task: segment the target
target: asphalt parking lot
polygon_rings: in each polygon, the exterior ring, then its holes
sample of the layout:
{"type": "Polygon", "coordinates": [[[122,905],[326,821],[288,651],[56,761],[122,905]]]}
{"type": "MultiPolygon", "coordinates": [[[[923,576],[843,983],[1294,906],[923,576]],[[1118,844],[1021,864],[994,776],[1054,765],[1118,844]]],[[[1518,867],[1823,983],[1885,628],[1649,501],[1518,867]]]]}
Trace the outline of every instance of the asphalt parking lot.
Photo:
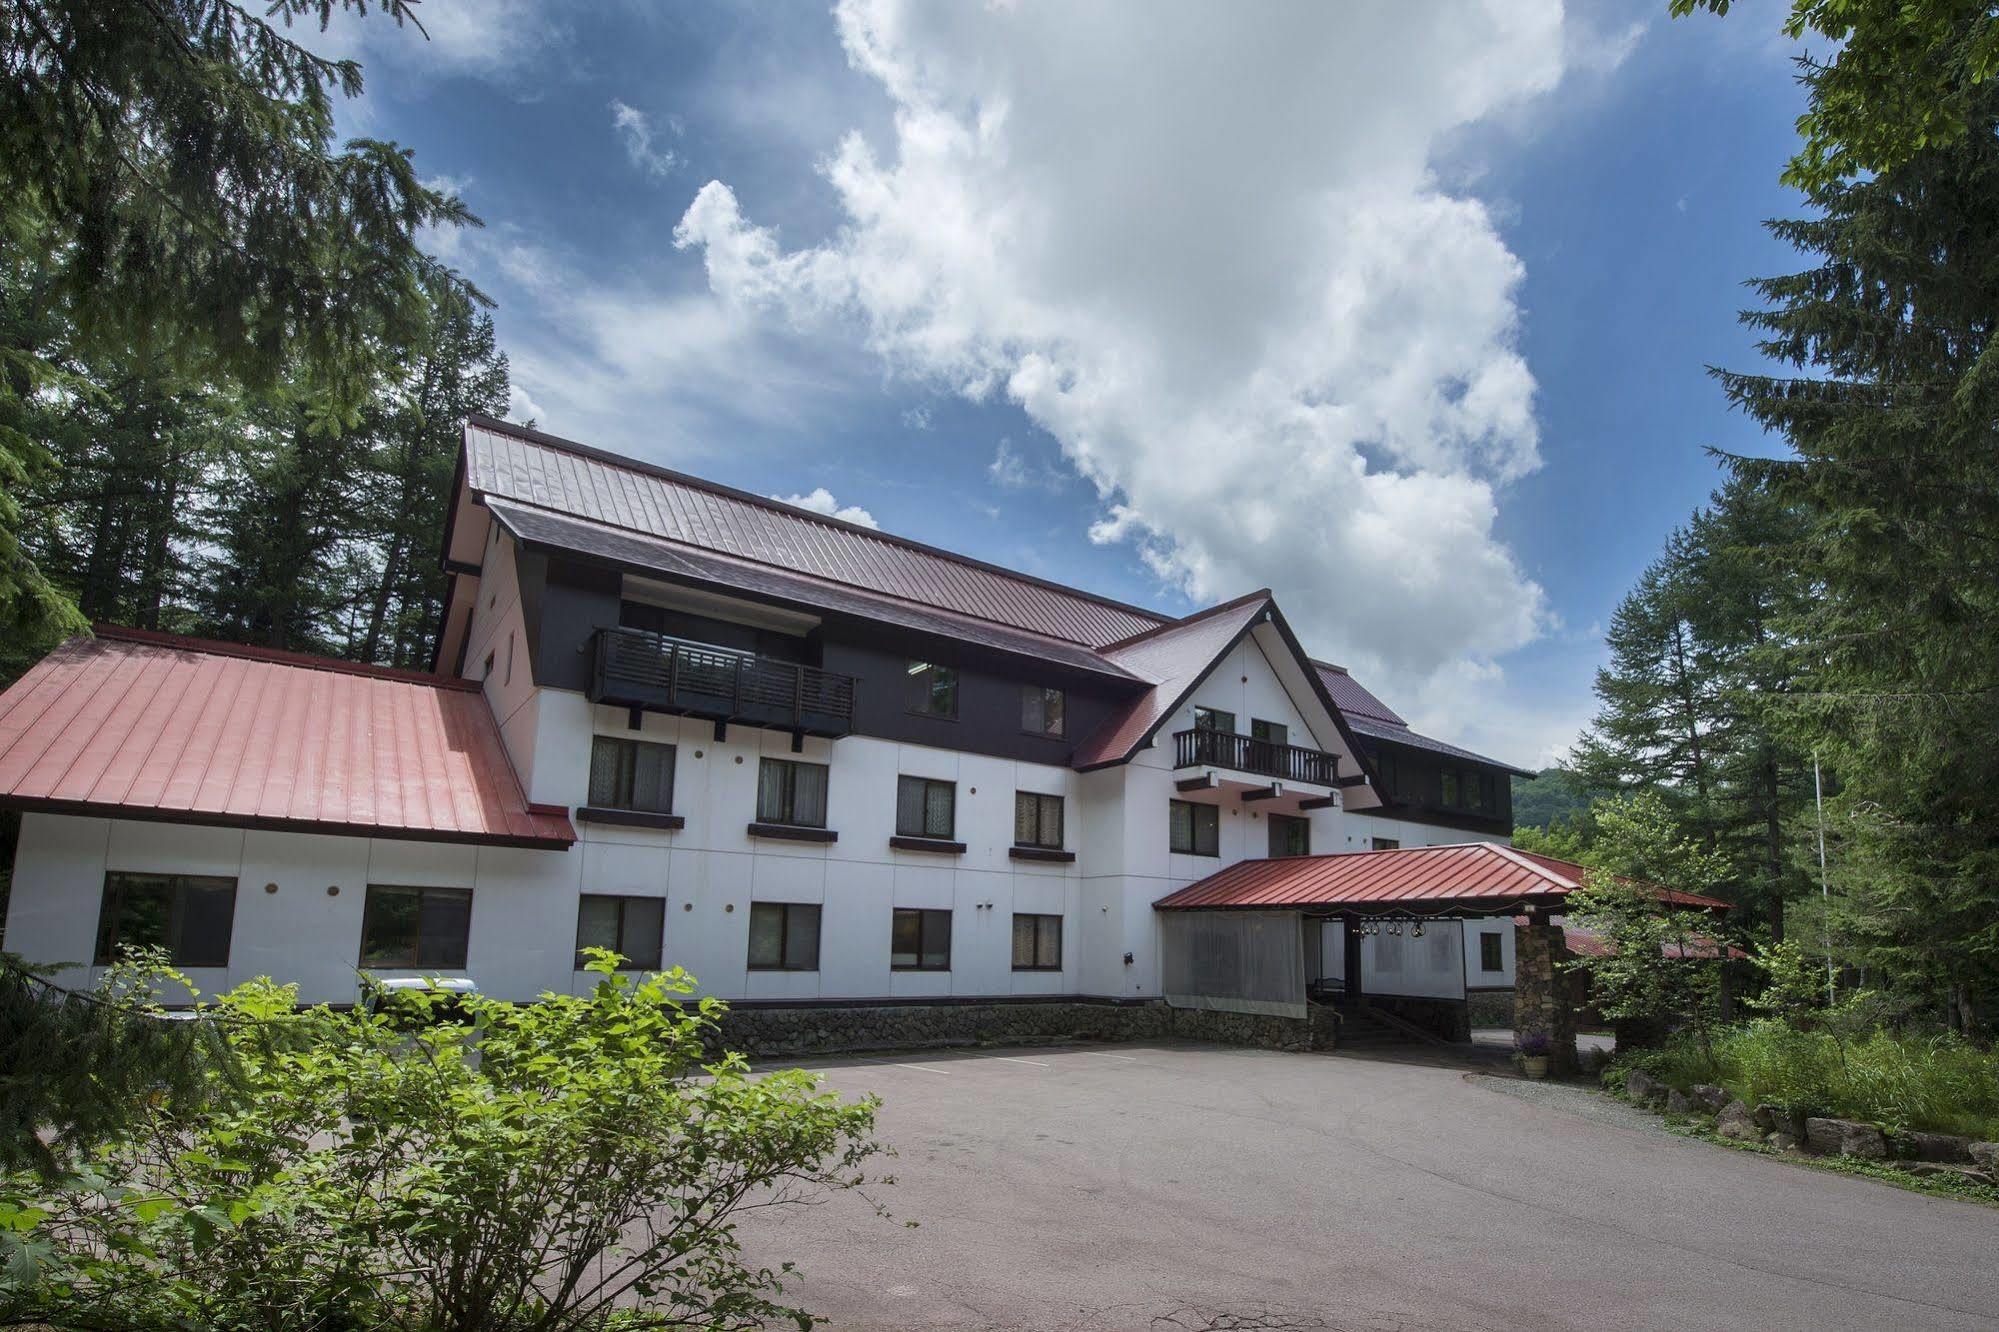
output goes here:
{"type": "Polygon", "coordinates": [[[1166,1044],[985,1050],[810,1062],[835,1090],[884,1096],[879,1133],[900,1155],[881,1165],[900,1182],[879,1192],[896,1217],[883,1221],[855,1195],[746,1220],[742,1236],[753,1260],[799,1264],[793,1296],[840,1328],[1153,1329],[1259,1329],[1756,1328],[1999,1328],[1999,1212],[1676,1138],[1610,1101],[1557,1091],[1530,1097],[1450,1065],[1166,1044]]]}

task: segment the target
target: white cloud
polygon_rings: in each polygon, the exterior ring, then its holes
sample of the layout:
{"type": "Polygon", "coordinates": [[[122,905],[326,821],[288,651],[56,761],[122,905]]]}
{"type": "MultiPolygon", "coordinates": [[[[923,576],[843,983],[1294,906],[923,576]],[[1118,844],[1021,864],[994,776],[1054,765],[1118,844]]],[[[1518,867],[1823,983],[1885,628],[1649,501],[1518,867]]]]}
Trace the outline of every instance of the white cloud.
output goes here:
{"type": "Polygon", "coordinates": [[[1017,490],[1036,488],[1059,490],[1068,480],[1059,469],[1046,463],[1033,461],[1015,447],[1009,437],[1002,437],[986,473],[994,483],[1004,489],[1017,490]]]}
{"type": "Polygon", "coordinates": [[[649,119],[643,112],[618,99],[613,99],[610,104],[614,129],[622,140],[628,157],[634,166],[646,174],[662,178],[680,163],[680,157],[671,150],[655,146],[653,128],[649,119]]]}
{"type": "Polygon", "coordinates": [[[546,414],[537,402],[518,384],[510,384],[509,393],[508,418],[519,423],[531,423],[539,425],[546,420],[546,414]]]}
{"type": "Polygon", "coordinates": [[[808,494],[778,495],[773,493],[769,498],[790,505],[873,529],[879,529],[879,523],[866,509],[855,506],[840,506],[834,496],[825,487],[817,487],[808,494]]]}
{"type": "Polygon", "coordinates": [[[932,417],[929,408],[923,405],[918,405],[904,411],[901,415],[902,422],[906,428],[917,431],[926,431],[932,428],[932,417]]]}
{"type": "Polygon", "coordinates": [[[416,21],[400,25],[374,8],[364,16],[337,7],[322,32],[315,21],[293,25],[292,35],[326,56],[361,58],[366,74],[382,58],[425,72],[495,78],[508,75],[569,41],[569,31],[556,17],[558,8],[541,0],[424,0],[411,8],[416,21]]]}
{"type": "Polygon", "coordinates": [[[1160,578],[1207,602],[1269,583],[1312,645],[1399,692],[1485,688],[1495,658],[1535,639],[1549,624],[1544,595],[1495,533],[1500,492],[1539,465],[1533,377],[1517,347],[1521,269],[1481,200],[1442,185],[1434,162],[1465,128],[1511,116],[1560,84],[1573,53],[1558,0],[1485,0],[1440,23],[1428,6],[1203,6],[1110,8],[1049,3],[967,6],[843,0],[836,13],[849,60],[894,100],[894,139],[886,154],[855,133],[823,167],[846,221],[829,242],[787,251],[773,230],[745,219],[729,186],[711,181],[684,212],[675,242],[701,251],[711,287],[732,309],[776,311],[797,327],[853,322],[893,372],[976,399],[1003,395],[1054,437],[1106,506],[1092,539],[1130,542],[1160,578]]]}

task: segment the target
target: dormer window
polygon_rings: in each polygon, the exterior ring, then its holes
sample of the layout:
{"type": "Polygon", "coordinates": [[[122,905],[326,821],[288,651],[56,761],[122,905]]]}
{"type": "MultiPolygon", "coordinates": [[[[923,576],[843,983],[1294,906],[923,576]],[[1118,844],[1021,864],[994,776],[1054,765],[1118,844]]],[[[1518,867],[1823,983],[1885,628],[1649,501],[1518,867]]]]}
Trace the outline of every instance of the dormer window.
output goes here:
{"type": "Polygon", "coordinates": [[[958,715],[958,673],[955,667],[936,663],[913,661],[907,667],[910,712],[941,719],[956,719],[958,715]]]}

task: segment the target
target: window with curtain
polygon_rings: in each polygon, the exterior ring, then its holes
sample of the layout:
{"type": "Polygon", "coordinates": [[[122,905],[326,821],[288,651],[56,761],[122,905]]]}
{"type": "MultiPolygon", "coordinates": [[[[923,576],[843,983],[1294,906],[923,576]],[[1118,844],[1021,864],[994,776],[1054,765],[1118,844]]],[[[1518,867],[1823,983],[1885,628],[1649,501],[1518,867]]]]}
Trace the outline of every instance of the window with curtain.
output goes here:
{"type": "Polygon", "coordinates": [[[664,899],[653,897],[585,893],[579,899],[576,966],[580,971],[588,961],[581,950],[587,947],[605,948],[622,955],[621,970],[656,970],[661,966],[664,911],[664,899]]]}
{"type": "Polygon", "coordinates": [[[949,910],[923,910],[898,908],[893,911],[891,955],[892,970],[950,970],[951,914],[949,910]]]}
{"type": "Polygon", "coordinates": [[[936,663],[911,661],[907,668],[910,710],[918,714],[940,718],[955,719],[958,715],[958,670],[954,667],[936,663]]]}
{"type": "Polygon", "coordinates": [[[101,966],[118,961],[123,947],[163,947],[175,967],[226,967],[229,955],[237,879],[224,877],[113,872],[105,876],[94,959],[101,966]]]}
{"type": "Polygon", "coordinates": [[[464,968],[467,959],[472,892],[468,889],[371,885],[366,888],[361,963],[364,968],[464,968]]]}
{"type": "Polygon", "coordinates": [[[1172,799],[1169,808],[1169,827],[1170,847],[1171,851],[1212,857],[1219,855],[1219,806],[1172,799]]]}
{"type": "Polygon", "coordinates": [[[827,765],[765,757],[760,762],[757,813],[758,822],[806,827],[822,828],[826,826],[828,773],[827,765]]]}
{"type": "Polygon", "coordinates": [[[898,789],[896,831],[898,835],[949,840],[953,837],[955,824],[955,782],[904,775],[899,778],[898,789]]]}
{"type": "Polygon", "coordinates": [[[1014,836],[1015,845],[1060,850],[1064,843],[1064,801],[1062,796],[1017,791],[1014,836]]]}
{"type": "Polygon", "coordinates": [[[780,970],[815,971],[819,969],[821,907],[817,904],[753,902],[750,909],[748,961],[749,970],[780,970]]]}
{"type": "Polygon", "coordinates": [[[671,813],[675,752],[674,745],[617,737],[598,736],[593,739],[588,803],[592,806],[658,813],[671,813]]]}
{"type": "Polygon", "coordinates": [[[1013,917],[1012,969],[1018,971],[1051,971],[1061,969],[1062,919],[1061,915],[1016,913],[1013,917]]]}
{"type": "Polygon", "coordinates": [[[1063,690],[1031,684],[1022,686],[1022,730],[1030,734],[1060,737],[1066,734],[1066,698],[1063,690]]]}

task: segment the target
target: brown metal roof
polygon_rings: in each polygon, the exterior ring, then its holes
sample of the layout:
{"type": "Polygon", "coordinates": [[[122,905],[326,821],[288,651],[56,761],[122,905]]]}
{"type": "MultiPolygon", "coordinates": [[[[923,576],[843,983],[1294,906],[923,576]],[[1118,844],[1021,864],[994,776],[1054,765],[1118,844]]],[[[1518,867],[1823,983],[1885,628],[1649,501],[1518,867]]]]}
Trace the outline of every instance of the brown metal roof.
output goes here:
{"type": "Polygon", "coordinates": [[[60,646],[0,696],[0,805],[46,812],[395,838],[560,849],[576,840],[565,810],[529,804],[478,686],[466,681],[107,626],[60,646]]]}
{"type": "MultiPolygon", "coordinates": [[[[1493,843],[1480,843],[1242,861],[1156,901],[1156,909],[1308,908],[1440,910],[1458,908],[1498,913],[1529,906],[1552,906],[1581,887],[1585,870],[1579,865],[1493,843]]],[[[1726,911],[1729,905],[1712,898],[1657,889],[1653,890],[1670,905],[1726,911]]]]}
{"type": "Polygon", "coordinates": [[[1081,645],[1108,644],[1171,621],[1168,617],[753,495],[488,418],[474,417],[465,426],[466,485],[477,495],[501,497],[604,525],[698,548],[1081,645]]]}
{"type": "Polygon", "coordinates": [[[1534,778],[1536,773],[1415,732],[1395,713],[1349,674],[1345,667],[1314,660],[1313,665],[1328,692],[1345,714],[1352,729],[1359,734],[1497,768],[1519,776],[1534,778]]]}

